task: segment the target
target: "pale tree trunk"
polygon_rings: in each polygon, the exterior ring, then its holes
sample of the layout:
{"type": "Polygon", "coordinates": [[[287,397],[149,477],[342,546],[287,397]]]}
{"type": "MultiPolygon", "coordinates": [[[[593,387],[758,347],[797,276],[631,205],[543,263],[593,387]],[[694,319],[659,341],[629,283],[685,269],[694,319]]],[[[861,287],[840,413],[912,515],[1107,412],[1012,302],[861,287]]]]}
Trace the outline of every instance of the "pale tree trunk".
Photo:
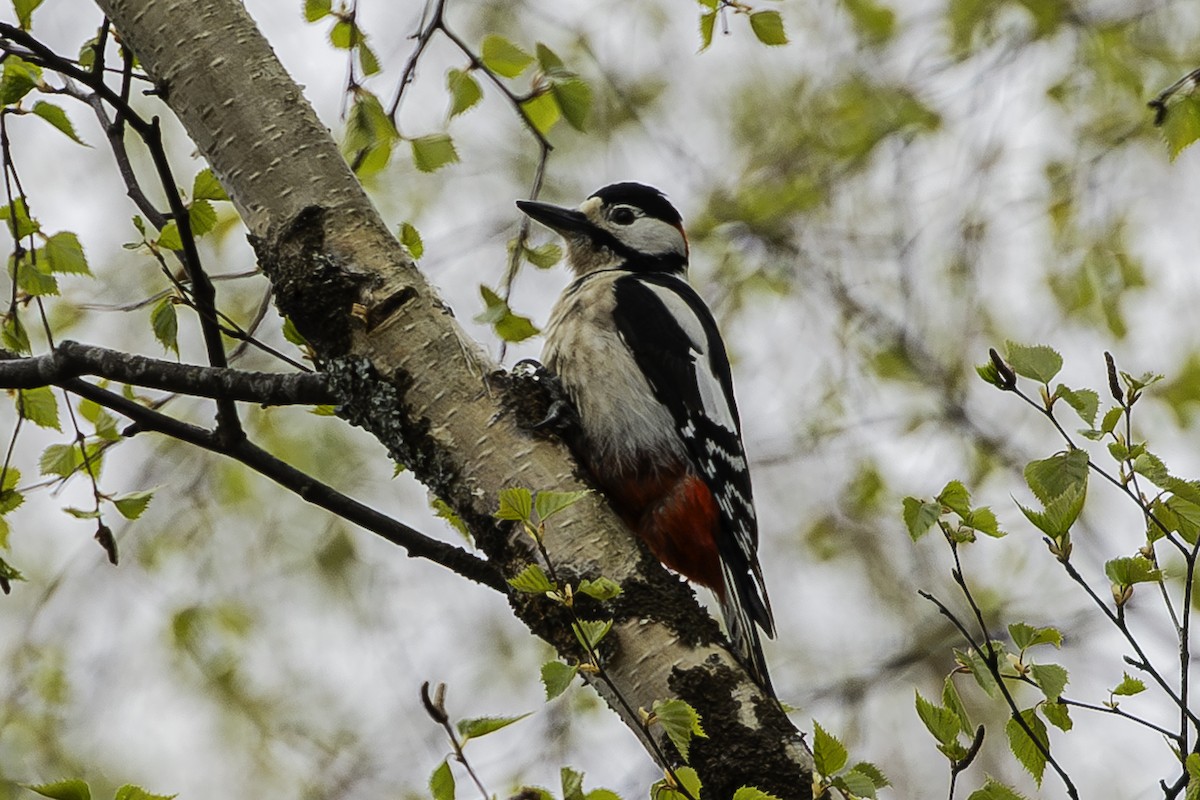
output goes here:
{"type": "MultiPolygon", "coordinates": [[[[465,334],[380,219],[328,133],[237,0],[98,0],[228,191],[244,222],[281,308],[311,342],[336,389],[344,395],[344,416],[368,430],[469,524],[479,547],[505,576],[513,575],[534,558],[526,535],[493,519],[500,489],[516,485],[538,490],[582,489],[569,454],[560,443],[522,431],[502,402],[507,383],[492,375],[499,367],[465,334]]],[[[723,646],[717,628],[687,590],[655,564],[599,498],[593,495],[554,518],[545,544],[559,575],[611,577],[626,590],[604,611],[616,620],[602,648],[612,687],[597,679],[592,683],[634,732],[645,738],[636,710],[678,696],[699,711],[708,738],[694,741],[690,759],[705,784],[705,798],[729,798],[738,786],[752,785],[786,799],[811,797],[811,762],[796,731],[773,700],[763,695],[723,646]]],[[[567,619],[549,600],[515,593],[509,598],[518,617],[569,659],[579,656],[567,619]]],[[[665,753],[676,754],[659,729],[651,729],[665,753]]]]}

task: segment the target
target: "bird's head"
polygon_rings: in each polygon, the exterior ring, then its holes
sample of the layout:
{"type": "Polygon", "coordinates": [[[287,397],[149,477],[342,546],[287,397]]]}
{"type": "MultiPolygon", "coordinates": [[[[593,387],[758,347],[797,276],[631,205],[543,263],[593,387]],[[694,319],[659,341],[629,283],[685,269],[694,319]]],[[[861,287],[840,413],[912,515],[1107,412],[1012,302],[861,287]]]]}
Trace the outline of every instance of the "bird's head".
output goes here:
{"type": "Polygon", "coordinates": [[[517,206],[532,219],[554,230],[564,238],[568,247],[568,263],[578,276],[598,270],[618,267],[635,270],[683,273],[687,268],[688,246],[680,215],[659,189],[633,182],[610,184],[595,192],[575,210],[536,201],[517,201],[517,206]]]}

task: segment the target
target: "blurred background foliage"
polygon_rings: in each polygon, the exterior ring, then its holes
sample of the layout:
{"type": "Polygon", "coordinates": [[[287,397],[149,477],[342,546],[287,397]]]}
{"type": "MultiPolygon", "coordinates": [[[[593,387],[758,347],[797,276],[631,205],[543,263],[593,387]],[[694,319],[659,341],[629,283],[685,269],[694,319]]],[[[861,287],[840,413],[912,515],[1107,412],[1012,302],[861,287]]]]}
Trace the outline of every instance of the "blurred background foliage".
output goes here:
{"type": "MultiPolygon", "coordinates": [[[[760,510],[764,567],[781,631],[767,652],[778,689],[806,729],[812,716],[889,774],[896,797],[941,796],[946,765],[913,713],[913,688],[935,697],[952,665],[953,632],[915,590],[953,596],[946,553],[931,540],[911,545],[900,518],[901,495],[930,496],[957,477],[994,508],[1010,537],[969,548],[963,564],[998,631],[1013,619],[1062,628],[1072,695],[1099,703],[1121,678],[1123,649],[1049,557],[1011,498],[1026,499],[1020,468],[1060,448],[1044,421],[977,379],[973,367],[1007,339],[1050,344],[1066,355],[1065,382],[1105,391],[1104,350],[1126,370],[1167,376],[1138,407],[1137,427],[1178,475],[1200,476],[1195,444],[1200,355],[1196,153],[1170,157],[1145,102],[1196,65],[1200,6],[1184,0],[786,0],[758,5],[781,13],[788,43],[765,47],[742,15],[695,3],[450,1],[447,24],[472,47],[497,34],[531,53],[543,42],[590,91],[582,133],[563,120],[550,128],[544,199],[573,204],[611,180],[635,179],[662,187],[684,214],[692,247],[692,281],[717,312],[729,344],[760,510]]],[[[446,681],[453,715],[539,713],[474,745],[473,764],[496,794],[523,782],[554,786],[563,763],[628,797],[641,797],[657,773],[629,733],[584,689],[545,706],[537,669],[552,653],[524,631],[497,597],[327,516],[235,465],[144,434],[111,449],[100,484],[109,493],[158,488],[141,519],[114,526],[124,562],[113,570],[85,524],[59,511],[91,495],[84,481],[49,482],[12,515],[7,558],[26,576],[0,604],[0,798],[30,797],[18,784],[86,776],[100,796],[127,781],[183,797],[420,797],[447,744],[419,705],[421,681],[446,681]]],[[[423,268],[474,336],[501,352],[479,286],[500,287],[520,218],[511,202],[529,192],[540,151],[504,96],[483,80],[478,104],[456,115],[446,75],[470,64],[443,36],[423,53],[394,135],[453,145],[457,161],[423,173],[402,144],[368,163],[366,185],[389,223],[420,231],[423,268]]],[[[121,244],[139,240],[96,120],[80,105],[66,107],[87,150],[30,119],[11,120],[13,158],[41,224],[78,233],[95,277],[67,276],[46,305],[57,335],[164,357],[144,301],[170,288],[151,258],[121,244]]],[[[306,22],[300,1],[248,0],[247,6],[326,123],[341,136],[358,105],[345,97],[348,73],[386,107],[412,49],[422,4],[359,1],[355,16],[380,70],[349,60],[332,16],[306,22]]],[[[363,433],[302,409],[247,409],[248,431],[260,444],[354,496],[448,540],[461,536],[435,516],[426,493],[363,433]]],[[[1107,718],[1077,715],[1075,731],[1052,742],[1085,796],[1151,797],[1160,778],[1175,779],[1170,751],[1159,739],[1107,718]]],[[[1103,561],[1138,549],[1145,536],[1137,509],[1095,486],[1076,536],[1076,565],[1103,589],[1103,561]]],[[[33,33],[64,54],[95,34],[101,14],[83,0],[59,0],[35,12],[33,33]]],[[[218,204],[218,225],[201,242],[210,272],[240,276],[255,265],[228,204],[218,204]]],[[[566,274],[526,263],[511,286],[511,312],[543,325],[566,274]]],[[[253,275],[218,282],[220,308],[247,326],[264,298],[265,280],[253,275]]],[[[1172,630],[1148,595],[1128,609],[1154,657],[1172,659],[1172,630]]],[[[996,735],[966,778],[980,785],[985,772],[1037,793],[996,735]]],[[[32,487],[41,450],[64,436],[25,426],[14,461],[32,487]]],[[[185,362],[203,359],[194,319],[180,309],[178,349],[185,362]]],[[[190,186],[191,143],[168,126],[180,182],[190,186]]],[[[999,728],[1004,719],[980,694],[963,690],[973,714],[999,728]]],[[[260,337],[299,357],[270,311],[260,337]]],[[[506,344],[505,362],[538,355],[535,337],[506,344]]],[[[1149,718],[1170,719],[1170,709],[1145,696],[1128,701],[1149,718]]],[[[207,423],[207,405],[177,399],[171,412],[207,423]]],[[[250,349],[238,366],[276,370],[278,362],[250,349]]],[[[377,115],[350,136],[381,135],[377,115]]]]}

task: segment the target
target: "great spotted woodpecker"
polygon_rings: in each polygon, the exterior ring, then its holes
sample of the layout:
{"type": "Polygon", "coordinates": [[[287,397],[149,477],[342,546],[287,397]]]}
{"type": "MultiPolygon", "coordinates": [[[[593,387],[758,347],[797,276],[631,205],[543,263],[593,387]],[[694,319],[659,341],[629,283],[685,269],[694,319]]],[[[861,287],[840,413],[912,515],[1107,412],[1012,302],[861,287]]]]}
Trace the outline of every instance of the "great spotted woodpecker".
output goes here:
{"type": "Polygon", "coordinates": [[[543,361],[557,376],[578,413],[582,433],[575,452],[621,518],[665,565],[716,592],[729,635],[742,662],[762,688],[772,690],[757,628],[773,637],[774,623],[757,555],[757,523],[727,354],[711,312],[685,280],[689,250],[680,215],[659,190],[637,183],[617,183],[598,190],[575,210],[533,201],[517,201],[522,212],[560,234],[567,241],[567,260],[576,277],[558,300],[547,326],[543,361]]]}

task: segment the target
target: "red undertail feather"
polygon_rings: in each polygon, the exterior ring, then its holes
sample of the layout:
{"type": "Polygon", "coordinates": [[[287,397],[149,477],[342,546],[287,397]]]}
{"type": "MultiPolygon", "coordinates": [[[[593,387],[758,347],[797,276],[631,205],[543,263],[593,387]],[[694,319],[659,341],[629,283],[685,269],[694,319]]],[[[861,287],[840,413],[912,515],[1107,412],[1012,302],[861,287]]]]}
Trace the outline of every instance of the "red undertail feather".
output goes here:
{"type": "Polygon", "coordinates": [[[693,581],[714,590],[720,599],[724,597],[725,590],[716,541],[720,522],[719,510],[715,499],[706,484],[695,474],[683,468],[624,476],[603,487],[618,513],[630,528],[638,534],[662,563],[693,581]]]}

